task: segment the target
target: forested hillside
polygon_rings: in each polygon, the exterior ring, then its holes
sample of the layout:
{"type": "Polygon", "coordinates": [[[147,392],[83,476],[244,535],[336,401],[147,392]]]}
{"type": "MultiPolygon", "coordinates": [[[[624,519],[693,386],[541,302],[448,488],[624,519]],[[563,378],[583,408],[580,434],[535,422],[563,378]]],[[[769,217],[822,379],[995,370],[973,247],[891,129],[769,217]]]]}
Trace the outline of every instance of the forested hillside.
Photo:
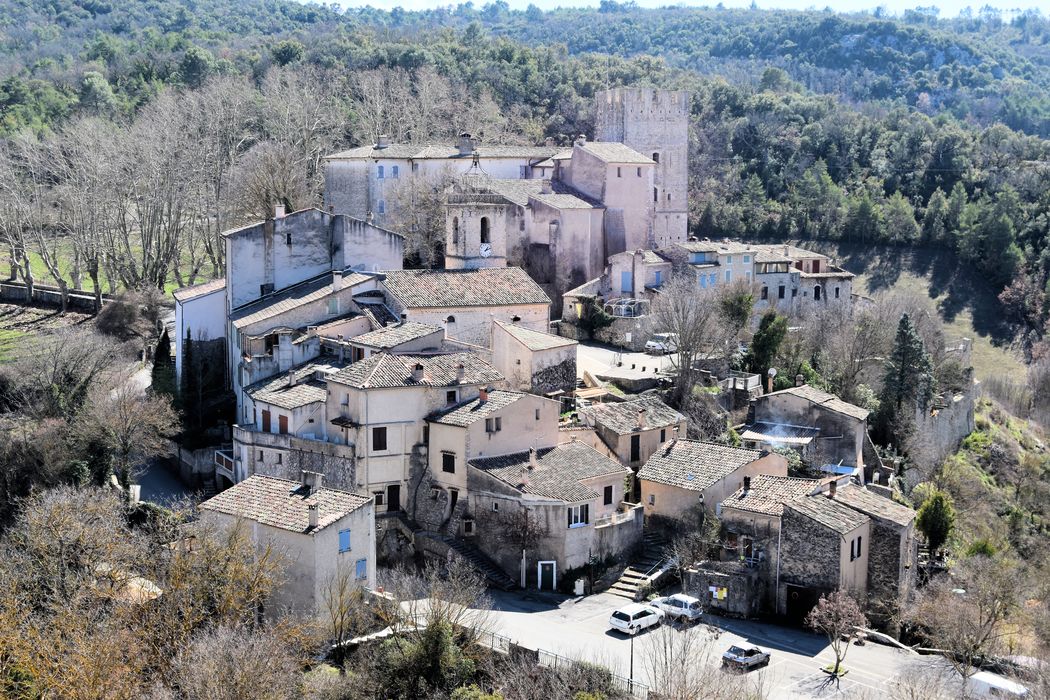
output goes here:
{"type": "MultiPolygon", "coordinates": [[[[1050,254],[1050,142],[1046,141],[1050,75],[1050,20],[1034,12],[1005,21],[992,11],[948,21],[922,11],[897,19],[824,13],[694,9],[647,10],[606,1],[597,9],[511,11],[501,2],[416,13],[367,9],[343,12],[277,0],[18,0],[0,5],[0,134],[5,136],[0,186],[21,197],[21,210],[0,207],[0,230],[17,275],[29,273],[85,284],[84,263],[99,245],[56,243],[48,236],[77,234],[74,215],[33,207],[41,196],[79,193],[81,201],[113,202],[106,211],[137,211],[143,195],[158,197],[163,188],[132,191],[182,159],[209,165],[165,185],[195,217],[182,216],[160,236],[144,236],[127,216],[107,240],[142,239],[122,253],[108,243],[98,258],[111,285],[184,283],[222,271],[221,248],[211,243],[217,230],[254,217],[279,200],[297,208],[318,201],[320,159],[328,149],[370,141],[383,132],[400,141],[422,141],[470,131],[485,141],[562,142],[592,130],[591,100],[596,90],[615,85],[651,84],[692,90],[691,227],[696,235],[858,241],[948,248],[990,284],[1030,357],[1042,357],[1050,254]],[[99,176],[91,197],[69,185],[79,157],[105,153],[92,167],[116,167],[126,191],[101,192],[113,180],[99,176]],[[57,220],[32,225],[45,212],[57,220]],[[171,143],[151,143],[161,132],[171,143]],[[273,176],[261,182],[260,166],[273,176]]],[[[429,258],[424,240],[414,247],[424,265],[429,258]]]]}

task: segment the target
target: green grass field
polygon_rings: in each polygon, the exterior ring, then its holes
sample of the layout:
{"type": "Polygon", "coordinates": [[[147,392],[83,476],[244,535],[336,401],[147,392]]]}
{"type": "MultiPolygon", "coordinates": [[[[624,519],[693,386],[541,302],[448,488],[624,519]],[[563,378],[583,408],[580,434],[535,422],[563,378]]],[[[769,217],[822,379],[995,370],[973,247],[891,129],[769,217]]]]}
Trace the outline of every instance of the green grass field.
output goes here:
{"type": "Polygon", "coordinates": [[[54,332],[63,328],[90,322],[91,315],[74,312],[60,313],[56,310],[0,303],[0,363],[11,362],[25,346],[27,340],[54,332]]]}

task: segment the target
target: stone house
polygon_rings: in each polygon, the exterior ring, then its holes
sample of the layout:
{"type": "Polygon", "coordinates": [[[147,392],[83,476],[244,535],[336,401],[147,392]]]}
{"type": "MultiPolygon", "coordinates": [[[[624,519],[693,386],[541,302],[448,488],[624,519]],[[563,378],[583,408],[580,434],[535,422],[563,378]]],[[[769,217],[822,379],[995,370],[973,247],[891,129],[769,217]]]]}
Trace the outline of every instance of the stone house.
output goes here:
{"type": "Polygon", "coordinates": [[[439,326],[408,321],[402,319],[399,323],[381,327],[363,334],[348,337],[347,342],[352,349],[352,360],[357,361],[381,352],[404,353],[435,351],[441,348],[445,335],[444,329],[439,326]]]}
{"type": "Polygon", "coordinates": [[[501,268],[450,270],[397,270],[386,273],[382,286],[386,306],[410,321],[443,327],[448,337],[478,346],[485,346],[490,342],[493,322],[499,320],[520,325],[535,331],[546,332],[549,327],[550,298],[521,268],[501,268]]]}
{"type": "Polygon", "coordinates": [[[787,475],[787,460],[781,455],[691,440],[675,439],[661,445],[649,458],[637,473],[642,503],[648,518],[681,519],[698,506],[711,510],[750,479],[761,474],[783,476],[787,475]]]}
{"type": "Polygon", "coordinates": [[[868,592],[868,552],[871,542],[871,520],[865,515],[835,500],[829,491],[785,502],[782,516],[778,574],[775,582],[777,594],[777,613],[800,623],[822,594],[839,589],[847,590],[857,601],[866,601],[868,592]]]}
{"type": "Polygon", "coordinates": [[[868,434],[867,425],[869,411],[844,401],[831,394],[805,384],[765,394],[753,400],[749,406],[748,421],[740,434],[744,446],[757,449],[773,449],[779,447],[789,447],[798,451],[806,463],[819,467],[826,465],[842,465],[853,468],[858,475],[862,475],[865,468],[878,463],[878,458],[868,434]]]}
{"type": "Polygon", "coordinates": [[[577,376],[577,342],[560,336],[538,331],[516,324],[496,320],[492,327],[491,347],[494,367],[506,377],[508,388],[543,395],[567,393],[575,389],[577,376]]]}
{"type": "Polygon", "coordinates": [[[372,500],[366,496],[321,486],[321,475],[304,473],[299,481],[254,475],[200,504],[201,517],[223,526],[244,525],[258,549],[272,548],[285,558],[285,579],[273,595],[268,612],[279,614],[286,610],[305,615],[322,614],[326,587],[345,577],[353,584],[368,588],[375,588],[376,564],[375,522],[372,500]]]}
{"type": "Polygon", "coordinates": [[[551,590],[589,574],[591,564],[621,558],[641,544],[643,520],[640,507],[623,502],[625,481],[630,472],[625,466],[582,443],[570,442],[556,447],[533,449],[499,456],[471,459],[467,466],[467,487],[470,517],[477,524],[471,529],[473,543],[505,571],[528,587],[551,590]]]}
{"type": "Polygon", "coordinates": [[[685,435],[687,424],[686,417],[666,404],[658,396],[646,396],[629,401],[601,403],[579,408],[578,415],[582,424],[594,427],[598,435],[620,461],[637,471],[661,445],[674,438],[685,435]]]}

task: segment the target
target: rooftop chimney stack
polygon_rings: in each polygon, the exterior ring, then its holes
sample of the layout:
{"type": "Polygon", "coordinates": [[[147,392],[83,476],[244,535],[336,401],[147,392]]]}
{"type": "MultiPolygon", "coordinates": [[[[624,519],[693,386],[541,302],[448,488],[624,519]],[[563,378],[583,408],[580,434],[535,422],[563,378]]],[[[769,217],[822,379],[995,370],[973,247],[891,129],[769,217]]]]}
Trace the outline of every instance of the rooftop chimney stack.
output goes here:
{"type": "Polygon", "coordinates": [[[301,487],[306,490],[307,494],[312,494],[321,488],[324,476],[320,473],[305,470],[301,470],[300,475],[301,487]]]}
{"type": "Polygon", "coordinates": [[[332,271],[332,285],[333,291],[338,291],[341,289],[343,280],[341,271],[332,271]]]}
{"type": "Polygon", "coordinates": [[[459,363],[457,366],[456,378],[458,383],[463,384],[466,374],[466,369],[464,363],[459,363]]]}
{"type": "Polygon", "coordinates": [[[274,219],[280,219],[284,218],[285,214],[285,208],[283,204],[279,205],[275,205],[274,210],[274,219]]]}
{"type": "Polygon", "coordinates": [[[767,393],[772,393],[774,390],[774,380],[777,375],[777,370],[774,368],[769,368],[767,375],[767,393]]]}
{"type": "Polygon", "coordinates": [[[418,382],[423,381],[424,375],[424,366],[420,363],[416,363],[413,367],[411,376],[413,381],[418,382]]]}
{"type": "Polygon", "coordinates": [[[647,426],[647,414],[645,408],[639,408],[637,414],[637,427],[640,429],[645,429],[647,426]]]}
{"type": "Polygon", "coordinates": [[[459,155],[464,156],[469,155],[475,151],[476,147],[475,141],[469,133],[464,132],[459,135],[457,144],[459,155]]]}
{"type": "Polygon", "coordinates": [[[540,194],[552,194],[552,188],[551,183],[549,179],[542,179],[540,185],[540,194]]]}
{"type": "Polygon", "coordinates": [[[315,503],[309,503],[308,505],[309,525],[310,529],[316,529],[319,525],[319,504],[315,503]]]}
{"type": "Polygon", "coordinates": [[[802,374],[796,374],[795,379],[795,387],[800,387],[806,383],[802,374]]]}
{"type": "Polygon", "coordinates": [[[407,313],[405,312],[401,312],[399,325],[404,325],[407,321],[407,313]]]}
{"type": "Polygon", "coordinates": [[[537,455],[537,451],[535,447],[531,447],[529,451],[529,463],[528,467],[530,471],[536,469],[538,465],[537,455]]]}
{"type": "Polygon", "coordinates": [[[837,492],[837,480],[832,480],[829,484],[829,488],[828,497],[832,499],[836,498],[837,492]]]}
{"type": "Polygon", "coordinates": [[[487,402],[489,390],[485,387],[479,388],[479,403],[483,403],[487,402]]]}
{"type": "Polygon", "coordinates": [[[391,142],[390,138],[388,134],[380,134],[377,141],[376,145],[376,149],[384,149],[390,146],[391,142]]]}
{"type": "Polygon", "coordinates": [[[749,492],[751,487],[751,476],[744,476],[743,483],[743,490],[746,495],[749,492]]]}

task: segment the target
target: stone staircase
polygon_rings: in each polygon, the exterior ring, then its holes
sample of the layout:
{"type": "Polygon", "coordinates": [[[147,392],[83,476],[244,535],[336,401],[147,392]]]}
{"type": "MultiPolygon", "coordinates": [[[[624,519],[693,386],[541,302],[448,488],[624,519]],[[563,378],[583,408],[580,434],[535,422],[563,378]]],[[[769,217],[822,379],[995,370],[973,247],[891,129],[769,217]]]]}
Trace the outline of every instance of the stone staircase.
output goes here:
{"type": "Polygon", "coordinates": [[[643,545],[640,554],[631,561],[619,578],[607,589],[608,593],[634,601],[639,599],[643,591],[651,582],[654,574],[659,571],[666,560],[665,549],[667,543],[665,536],[647,530],[644,534],[643,545]]]}
{"type": "Polygon", "coordinates": [[[517,582],[509,576],[494,562],[477,547],[460,537],[455,537],[439,532],[412,527],[412,531],[415,538],[426,538],[436,542],[441,542],[466,560],[485,577],[489,584],[502,590],[508,591],[518,588],[517,582]]]}

